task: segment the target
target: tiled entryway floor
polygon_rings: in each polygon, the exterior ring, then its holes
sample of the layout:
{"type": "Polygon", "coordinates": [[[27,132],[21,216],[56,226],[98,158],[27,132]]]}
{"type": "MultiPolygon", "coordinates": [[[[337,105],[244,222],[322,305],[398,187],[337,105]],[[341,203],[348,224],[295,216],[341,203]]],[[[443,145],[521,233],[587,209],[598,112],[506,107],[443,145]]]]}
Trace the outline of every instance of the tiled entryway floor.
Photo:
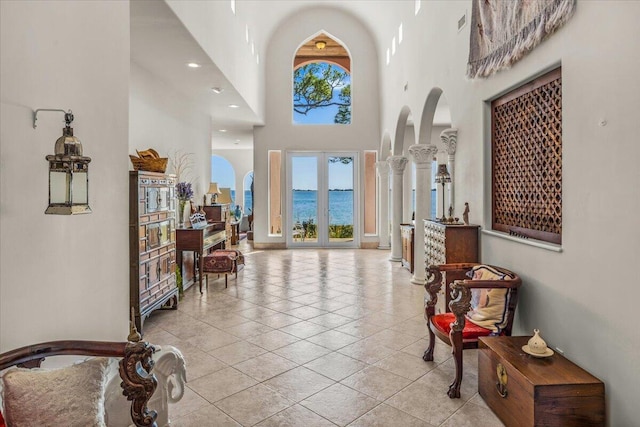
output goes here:
{"type": "Polygon", "coordinates": [[[181,402],[170,406],[172,426],[346,426],[503,426],[477,393],[477,352],[472,350],[465,351],[462,399],[448,399],[446,392],[455,372],[450,348],[441,342],[436,343],[435,362],[424,362],[421,357],[427,345],[427,331],[423,317],[424,288],[410,283],[411,274],[398,263],[389,261],[390,251],[338,249],[254,250],[244,240],[240,247],[246,258],[246,267],[235,279],[229,276],[229,287],[224,289],[224,279],[210,276],[209,287],[202,296],[195,285],[189,288],[176,311],[156,311],[145,323],[145,340],[155,344],[176,346],[184,354],[187,365],[187,388],[181,402]]]}

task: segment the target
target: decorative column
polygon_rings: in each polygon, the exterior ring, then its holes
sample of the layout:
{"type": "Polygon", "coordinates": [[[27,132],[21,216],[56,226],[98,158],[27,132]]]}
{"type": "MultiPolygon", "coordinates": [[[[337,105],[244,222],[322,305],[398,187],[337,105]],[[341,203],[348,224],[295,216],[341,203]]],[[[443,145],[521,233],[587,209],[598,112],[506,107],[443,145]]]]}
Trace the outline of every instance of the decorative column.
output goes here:
{"type": "Polygon", "coordinates": [[[411,280],[413,284],[425,285],[425,267],[424,220],[429,217],[431,202],[431,177],[432,161],[438,150],[435,145],[417,144],[409,147],[409,151],[416,166],[416,190],[415,231],[413,254],[414,258],[414,274],[411,280]]]}
{"type": "Polygon", "coordinates": [[[391,254],[390,261],[401,261],[402,257],[402,247],[400,227],[402,219],[403,197],[403,175],[408,159],[402,156],[392,156],[386,159],[392,171],[392,205],[391,254]]]}
{"type": "Polygon", "coordinates": [[[378,249],[390,249],[389,230],[389,166],[387,161],[378,161],[376,164],[376,168],[379,178],[379,244],[378,249]]]}
{"type": "MultiPolygon", "coordinates": [[[[454,196],[455,174],[455,156],[457,144],[457,128],[449,128],[441,132],[440,137],[443,144],[448,155],[447,161],[448,170],[451,177],[451,182],[449,185],[449,205],[454,208],[452,216],[455,216],[455,200],[454,196]]],[[[447,209],[446,206],[443,215],[447,216],[447,209]]]]}

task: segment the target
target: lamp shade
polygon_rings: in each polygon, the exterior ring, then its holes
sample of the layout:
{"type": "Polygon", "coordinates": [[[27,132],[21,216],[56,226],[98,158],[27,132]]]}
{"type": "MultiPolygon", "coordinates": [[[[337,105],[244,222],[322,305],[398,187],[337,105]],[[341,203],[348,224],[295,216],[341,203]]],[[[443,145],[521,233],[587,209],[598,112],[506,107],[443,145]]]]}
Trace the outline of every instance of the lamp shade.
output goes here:
{"type": "Polygon", "coordinates": [[[232,203],[231,194],[231,189],[229,188],[221,188],[220,190],[220,194],[217,201],[220,204],[228,204],[232,203]]]}
{"type": "Polygon", "coordinates": [[[438,170],[435,177],[435,182],[439,184],[450,183],[451,181],[451,177],[447,169],[447,165],[445,164],[439,164],[438,166],[438,170]]]}
{"type": "Polygon", "coordinates": [[[220,194],[221,192],[219,188],[217,183],[212,183],[214,182],[210,183],[210,186],[207,192],[207,194],[220,194]]]}

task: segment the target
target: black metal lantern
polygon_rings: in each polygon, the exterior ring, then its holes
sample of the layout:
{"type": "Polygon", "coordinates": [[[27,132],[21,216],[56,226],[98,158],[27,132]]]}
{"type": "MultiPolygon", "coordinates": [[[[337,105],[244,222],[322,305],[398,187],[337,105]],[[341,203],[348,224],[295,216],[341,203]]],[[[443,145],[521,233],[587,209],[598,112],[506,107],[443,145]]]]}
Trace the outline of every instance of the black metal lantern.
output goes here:
{"type": "MultiPolygon", "coordinates": [[[[63,129],[63,135],[55,141],[54,155],[47,155],[46,159],[49,163],[49,203],[45,213],[50,214],[68,215],[92,213],[88,203],[89,165],[91,158],[84,156],[81,141],[73,135],[73,130],[70,126],[74,118],[73,114],[70,109],[65,115],[65,121],[66,125],[63,129]]],[[[61,110],[43,110],[46,111],[65,111],[61,110]]],[[[34,128],[36,118],[34,116],[34,128]]],[[[36,117],[39,110],[36,110],[36,117]]]]}

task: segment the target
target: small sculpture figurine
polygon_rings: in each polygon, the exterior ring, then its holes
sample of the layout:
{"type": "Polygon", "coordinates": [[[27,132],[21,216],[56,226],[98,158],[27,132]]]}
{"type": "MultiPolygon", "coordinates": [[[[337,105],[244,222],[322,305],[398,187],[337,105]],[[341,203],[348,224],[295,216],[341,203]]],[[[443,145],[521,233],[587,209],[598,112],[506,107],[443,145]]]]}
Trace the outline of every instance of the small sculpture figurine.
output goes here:
{"type": "Polygon", "coordinates": [[[469,225],[469,213],[470,211],[468,202],[465,202],[465,208],[463,214],[463,221],[465,225],[469,225]]]}
{"type": "Polygon", "coordinates": [[[453,222],[453,207],[451,204],[448,210],[449,215],[448,222],[453,222]]]}

